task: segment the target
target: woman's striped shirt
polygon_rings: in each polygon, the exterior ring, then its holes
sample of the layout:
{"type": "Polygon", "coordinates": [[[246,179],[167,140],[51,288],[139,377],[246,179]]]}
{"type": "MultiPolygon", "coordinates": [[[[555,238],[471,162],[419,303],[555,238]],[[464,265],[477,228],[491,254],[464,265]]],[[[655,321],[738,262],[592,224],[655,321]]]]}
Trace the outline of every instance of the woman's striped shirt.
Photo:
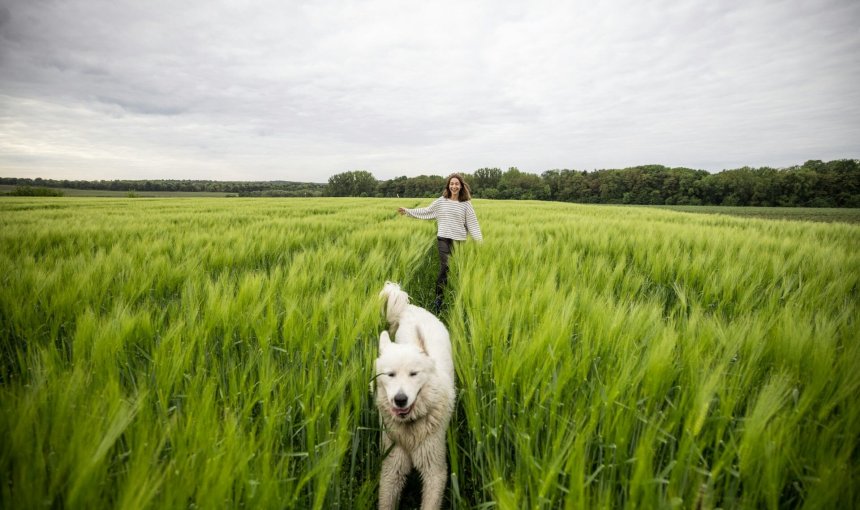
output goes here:
{"type": "Polygon", "coordinates": [[[440,197],[427,208],[405,209],[406,213],[415,218],[427,220],[437,219],[437,237],[459,240],[466,240],[467,234],[477,241],[482,241],[482,235],[476,215],[470,201],[461,202],[440,197]]]}

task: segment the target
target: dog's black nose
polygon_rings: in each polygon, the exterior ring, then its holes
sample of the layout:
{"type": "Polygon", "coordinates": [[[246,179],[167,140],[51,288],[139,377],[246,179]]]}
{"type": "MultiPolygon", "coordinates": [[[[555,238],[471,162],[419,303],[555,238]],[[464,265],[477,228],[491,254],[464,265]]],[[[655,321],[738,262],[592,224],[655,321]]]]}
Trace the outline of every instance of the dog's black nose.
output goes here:
{"type": "Polygon", "coordinates": [[[408,401],[408,397],[404,394],[402,393],[398,393],[394,398],[394,402],[396,406],[401,408],[406,407],[407,401],[408,401]]]}

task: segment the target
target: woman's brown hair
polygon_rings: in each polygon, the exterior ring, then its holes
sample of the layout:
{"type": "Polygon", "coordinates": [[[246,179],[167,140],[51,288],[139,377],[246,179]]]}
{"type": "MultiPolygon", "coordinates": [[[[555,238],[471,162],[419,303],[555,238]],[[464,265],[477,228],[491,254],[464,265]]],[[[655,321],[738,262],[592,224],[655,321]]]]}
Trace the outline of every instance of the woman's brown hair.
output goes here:
{"type": "Polygon", "coordinates": [[[461,175],[457,173],[452,173],[445,180],[445,186],[443,192],[443,197],[450,199],[451,197],[449,186],[451,179],[456,178],[460,182],[461,188],[458,195],[458,201],[462,202],[471,200],[470,188],[461,175]]]}

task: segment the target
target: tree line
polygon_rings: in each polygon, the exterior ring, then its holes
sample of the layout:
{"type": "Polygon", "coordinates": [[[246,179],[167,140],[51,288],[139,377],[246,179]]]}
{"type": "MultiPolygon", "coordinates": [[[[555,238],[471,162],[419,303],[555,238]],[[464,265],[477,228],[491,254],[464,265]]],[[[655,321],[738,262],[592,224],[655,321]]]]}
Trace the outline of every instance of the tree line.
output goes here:
{"type": "Polygon", "coordinates": [[[326,185],[321,183],[294,182],[288,181],[224,181],[202,180],[100,180],[96,181],[76,180],[62,180],[35,178],[0,177],[0,184],[39,188],[58,188],[133,192],[140,191],[165,192],[210,192],[236,194],[240,196],[275,196],[294,197],[321,196],[325,194],[326,185]]]}
{"type": "MultiPolygon", "coordinates": [[[[860,159],[844,159],[830,161],[810,160],[801,165],[778,169],[768,167],[731,169],[716,173],[686,168],[648,165],[619,169],[603,169],[591,171],[564,169],[548,170],[539,175],[521,171],[513,166],[505,171],[498,168],[483,168],[463,174],[475,198],[546,200],[585,203],[616,204],[835,207],[860,207],[860,159]]],[[[427,198],[440,196],[445,177],[437,175],[402,176],[380,181],[365,169],[334,174],[326,184],[282,181],[142,180],[81,181],[0,177],[0,184],[42,188],[62,188],[125,191],[166,191],[219,192],[248,196],[315,197],[328,196],[427,198]]]]}
{"type": "MultiPolygon", "coordinates": [[[[483,168],[462,175],[470,185],[473,196],[478,198],[546,200],[583,203],[661,205],[696,205],[814,207],[860,207],[860,160],[845,159],[826,162],[811,159],[802,165],[779,169],[767,167],[756,168],[746,167],[714,173],[686,168],[671,168],[660,165],[649,165],[618,169],[604,169],[591,172],[567,169],[546,171],[539,175],[523,172],[513,166],[504,172],[498,168],[483,168]]],[[[438,197],[445,184],[444,177],[435,175],[405,176],[379,181],[368,171],[351,171],[332,176],[325,191],[328,196],[438,197]]]]}

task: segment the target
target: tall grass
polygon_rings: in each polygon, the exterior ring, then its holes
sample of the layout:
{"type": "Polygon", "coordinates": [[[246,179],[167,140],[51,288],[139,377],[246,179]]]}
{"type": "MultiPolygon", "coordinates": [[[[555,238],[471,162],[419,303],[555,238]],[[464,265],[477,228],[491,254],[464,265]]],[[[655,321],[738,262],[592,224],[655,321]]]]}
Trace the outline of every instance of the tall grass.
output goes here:
{"type": "Polygon", "coordinates": [[[637,208],[607,208],[533,203],[520,209],[498,202],[480,206],[487,241],[481,246],[466,245],[456,259],[457,300],[449,321],[455,340],[461,393],[459,424],[452,436],[452,449],[465,469],[461,484],[481,495],[476,500],[496,502],[508,508],[565,506],[575,508],[851,507],[857,504],[859,418],[855,395],[860,388],[860,335],[857,322],[860,275],[860,228],[844,225],[818,225],[690,215],[637,208]]]}
{"type": "MultiPolygon", "coordinates": [[[[432,224],[395,216],[400,201],[364,199],[137,199],[14,199],[0,200],[0,435],[0,502],[4,508],[66,507],[171,508],[185,507],[368,508],[375,506],[380,461],[379,424],[368,388],[383,318],[376,294],[385,280],[399,280],[421,306],[430,304],[435,267],[432,224]]],[[[450,481],[446,504],[454,507],[549,508],[857,507],[860,365],[858,298],[860,227],[842,224],[812,224],[687,214],[656,209],[476,201],[486,242],[462,244],[455,253],[445,320],[452,333],[460,391],[455,419],[449,432],[450,481]]]]}

